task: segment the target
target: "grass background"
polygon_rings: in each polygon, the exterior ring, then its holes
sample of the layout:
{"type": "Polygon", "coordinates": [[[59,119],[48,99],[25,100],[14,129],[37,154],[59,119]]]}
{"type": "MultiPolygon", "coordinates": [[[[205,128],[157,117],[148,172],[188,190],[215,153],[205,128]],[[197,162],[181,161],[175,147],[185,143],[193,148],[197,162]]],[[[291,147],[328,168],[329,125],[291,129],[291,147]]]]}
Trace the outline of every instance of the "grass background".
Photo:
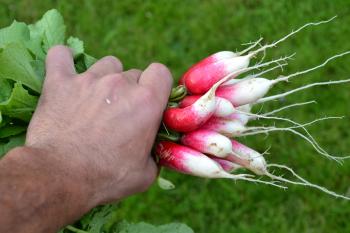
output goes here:
{"type": "MultiPolygon", "coordinates": [[[[157,0],[151,1],[115,1],[109,0],[89,1],[76,0],[44,1],[22,0],[12,1],[0,0],[0,27],[6,26],[14,19],[27,22],[35,22],[47,9],[56,8],[64,15],[69,35],[74,35],[84,40],[88,53],[97,57],[111,54],[119,57],[127,68],[144,68],[152,61],[162,62],[170,68],[175,78],[179,77],[190,65],[211,53],[222,50],[242,50],[241,44],[254,40],[263,35],[267,42],[277,39],[307,22],[325,19],[338,14],[338,19],[329,24],[305,30],[276,48],[268,50],[268,59],[296,52],[296,57],[285,70],[286,74],[317,64],[333,54],[350,49],[350,4],[349,0],[259,1],[240,0],[192,1],[157,0]]],[[[176,221],[186,223],[197,232],[205,233],[250,232],[350,232],[350,206],[349,202],[333,198],[316,190],[300,187],[292,186],[286,191],[267,186],[241,182],[234,183],[228,180],[208,180],[190,177],[165,171],[165,177],[171,179],[178,187],[171,191],[162,191],[155,185],[146,193],[131,197],[120,203],[119,218],[135,222],[144,221],[156,224],[162,224],[176,221]]],[[[287,111],[280,115],[303,122],[327,115],[345,115],[346,119],[321,122],[309,128],[315,137],[328,151],[338,154],[350,153],[349,116],[350,84],[336,86],[318,87],[291,96],[281,101],[265,104],[263,112],[283,105],[316,99],[318,104],[287,111]]],[[[259,136],[246,138],[242,141],[262,152],[271,145],[270,155],[267,156],[267,161],[286,164],[311,181],[342,193],[350,193],[350,161],[341,166],[317,155],[312,148],[301,139],[287,133],[272,133],[269,137],[259,136]]],[[[288,83],[279,84],[270,93],[277,93],[311,82],[350,78],[350,56],[334,61],[326,67],[288,83]]],[[[267,76],[272,78],[276,76],[277,72],[267,76]]]]}

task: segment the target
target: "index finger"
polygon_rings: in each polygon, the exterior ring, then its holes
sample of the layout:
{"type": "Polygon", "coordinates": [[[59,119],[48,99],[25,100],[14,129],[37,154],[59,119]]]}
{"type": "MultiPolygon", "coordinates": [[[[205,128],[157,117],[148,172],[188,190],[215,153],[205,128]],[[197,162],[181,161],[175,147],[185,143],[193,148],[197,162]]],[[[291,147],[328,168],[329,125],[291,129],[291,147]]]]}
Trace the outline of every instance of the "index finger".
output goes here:
{"type": "Polygon", "coordinates": [[[73,56],[71,50],[67,47],[62,45],[58,45],[49,49],[46,60],[46,75],[50,77],[53,76],[65,77],[74,75],[76,72],[74,66],[73,56]]]}
{"type": "Polygon", "coordinates": [[[153,63],[147,67],[141,75],[139,79],[139,84],[144,86],[150,89],[160,97],[160,100],[165,102],[161,104],[166,104],[168,100],[172,86],[172,76],[170,72],[167,67],[162,64],[158,63],[153,63]]]}

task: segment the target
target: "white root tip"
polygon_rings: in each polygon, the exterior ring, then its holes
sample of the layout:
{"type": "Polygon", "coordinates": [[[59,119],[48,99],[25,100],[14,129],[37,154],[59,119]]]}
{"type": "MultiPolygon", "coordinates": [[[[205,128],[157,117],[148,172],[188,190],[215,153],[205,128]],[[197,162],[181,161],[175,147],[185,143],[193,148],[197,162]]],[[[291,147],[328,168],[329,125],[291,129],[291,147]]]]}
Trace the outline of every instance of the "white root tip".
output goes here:
{"type": "Polygon", "coordinates": [[[241,45],[250,45],[250,46],[242,51],[237,53],[240,56],[248,52],[252,49],[256,47],[258,45],[260,45],[260,43],[263,39],[261,36],[257,41],[253,42],[251,42],[243,44],[241,45]]]}
{"type": "Polygon", "coordinates": [[[335,16],[327,20],[316,22],[311,22],[304,25],[297,29],[298,30],[293,31],[280,39],[270,44],[265,45],[262,47],[250,53],[250,54],[252,57],[259,53],[259,52],[264,51],[269,48],[277,46],[280,43],[284,41],[290,37],[297,33],[303,29],[310,26],[316,26],[318,25],[327,23],[331,21],[337,17],[338,16],[335,16]]]}
{"type": "Polygon", "coordinates": [[[314,103],[318,103],[314,100],[306,102],[304,102],[296,103],[282,107],[278,109],[273,110],[273,111],[262,114],[263,116],[267,116],[272,115],[276,113],[284,110],[287,109],[300,106],[306,105],[314,103]]]}
{"type": "Polygon", "coordinates": [[[268,97],[261,98],[254,103],[257,104],[264,103],[269,101],[278,99],[286,97],[286,96],[294,93],[299,91],[307,89],[311,87],[318,86],[334,84],[340,84],[350,82],[350,79],[344,79],[346,80],[341,80],[322,82],[312,83],[286,92],[284,93],[279,94],[271,96],[266,96],[268,97]]]}
{"type": "Polygon", "coordinates": [[[288,131],[294,134],[299,136],[311,144],[316,151],[327,158],[335,161],[339,163],[340,164],[342,164],[342,160],[350,158],[350,156],[335,156],[331,155],[323,150],[320,150],[316,144],[309,138],[303,134],[293,129],[293,128],[297,128],[300,126],[297,126],[293,127],[286,128],[268,127],[250,127],[246,129],[248,130],[240,135],[241,136],[247,136],[265,133],[266,134],[273,131],[288,131]]]}
{"type": "Polygon", "coordinates": [[[335,193],[334,191],[331,191],[326,188],[309,182],[297,174],[290,168],[284,165],[276,164],[268,164],[267,167],[275,167],[285,169],[292,173],[294,177],[295,177],[302,182],[289,180],[282,177],[276,176],[272,174],[267,172],[267,174],[265,174],[271,178],[271,179],[278,180],[283,182],[297,185],[301,185],[314,188],[337,198],[341,198],[346,200],[350,200],[350,197],[335,193]]]}
{"type": "Polygon", "coordinates": [[[297,76],[311,72],[325,66],[327,64],[331,61],[337,58],[342,57],[346,55],[350,54],[350,51],[346,51],[344,52],[339,54],[333,55],[335,56],[330,57],[327,59],[322,63],[318,65],[308,69],[294,73],[290,75],[286,76],[282,76],[272,81],[274,85],[275,84],[279,82],[285,81],[289,81],[289,79],[297,76]]]}
{"type": "MultiPolygon", "coordinates": [[[[259,118],[265,119],[276,120],[284,121],[294,124],[292,125],[296,125],[294,127],[290,127],[291,129],[296,128],[301,128],[306,134],[309,138],[315,145],[318,149],[324,153],[327,153],[318,143],[311,134],[305,127],[306,126],[311,125],[319,121],[321,121],[331,119],[343,119],[343,117],[326,117],[314,120],[314,121],[304,124],[303,125],[290,119],[286,118],[277,117],[271,116],[267,116],[249,113],[242,113],[240,114],[245,114],[251,117],[249,118],[251,119],[255,119],[259,120],[259,118]]],[[[345,158],[347,157],[342,157],[345,158]]]]}
{"type": "Polygon", "coordinates": [[[273,186],[283,189],[287,189],[287,187],[282,185],[277,184],[277,182],[266,181],[258,179],[246,178],[241,178],[238,180],[242,180],[249,181],[255,183],[260,183],[273,186]]]}

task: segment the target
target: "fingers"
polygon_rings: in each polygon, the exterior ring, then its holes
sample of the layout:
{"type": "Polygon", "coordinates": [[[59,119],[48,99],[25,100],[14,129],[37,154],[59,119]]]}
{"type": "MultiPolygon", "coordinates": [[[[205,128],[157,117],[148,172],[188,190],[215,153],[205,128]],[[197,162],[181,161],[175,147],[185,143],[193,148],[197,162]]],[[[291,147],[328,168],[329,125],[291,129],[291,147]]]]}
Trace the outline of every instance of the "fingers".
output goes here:
{"type": "Polygon", "coordinates": [[[124,77],[125,77],[132,81],[132,82],[136,82],[137,83],[142,73],[142,71],[137,69],[131,69],[122,73],[124,77]]]}
{"type": "Polygon", "coordinates": [[[46,60],[46,76],[51,78],[52,77],[64,78],[69,76],[70,77],[76,73],[74,66],[74,63],[72,54],[71,50],[67,47],[62,45],[58,45],[51,48],[48,52],[46,60]]]}
{"type": "Polygon", "coordinates": [[[171,90],[172,84],[172,76],[170,72],[167,67],[159,63],[152,63],[151,65],[147,67],[145,71],[141,74],[141,76],[139,80],[139,84],[146,87],[150,89],[159,96],[162,103],[160,103],[166,105],[171,90]]]}
{"type": "Polygon", "coordinates": [[[116,57],[110,56],[106,56],[98,61],[89,68],[86,72],[87,73],[91,73],[98,77],[107,76],[105,75],[111,74],[118,73],[122,72],[123,68],[122,63],[116,57]]]}

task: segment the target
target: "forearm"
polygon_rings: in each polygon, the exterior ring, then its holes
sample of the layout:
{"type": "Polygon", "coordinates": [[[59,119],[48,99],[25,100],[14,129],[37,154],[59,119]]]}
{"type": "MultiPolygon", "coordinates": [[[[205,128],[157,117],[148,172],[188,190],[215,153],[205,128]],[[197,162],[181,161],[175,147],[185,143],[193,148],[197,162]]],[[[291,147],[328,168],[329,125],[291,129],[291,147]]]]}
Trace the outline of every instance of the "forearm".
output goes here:
{"type": "Polygon", "coordinates": [[[74,166],[70,167],[60,166],[61,161],[55,155],[35,149],[24,147],[20,147],[9,152],[0,162],[0,232],[11,232],[46,233],[55,232],[64,225],[70,223],[78,218],[92,207],[96,203],[91,203],[90,199],[92,195],[89,191],[87,187],[88,180],[84,180],[84,177],[79,170],[74,172],[74,166]]]}

